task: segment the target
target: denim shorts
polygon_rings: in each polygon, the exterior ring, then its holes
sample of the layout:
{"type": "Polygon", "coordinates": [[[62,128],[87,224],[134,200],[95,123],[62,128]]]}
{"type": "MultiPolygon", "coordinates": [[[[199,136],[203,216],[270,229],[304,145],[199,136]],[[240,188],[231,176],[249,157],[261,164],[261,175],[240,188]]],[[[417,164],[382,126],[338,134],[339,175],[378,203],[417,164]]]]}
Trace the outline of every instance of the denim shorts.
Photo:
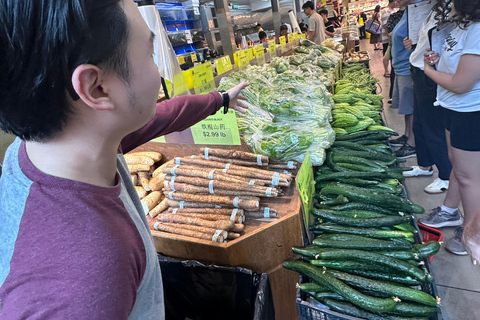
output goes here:
{"type": "Polygon", "coordinates": [[[414,95],[413,92],[413,83],[411,75],[401,75],[395,74],[395,78],[393,91],[392,102],[392,108],[398,108],[398,113],[404,115],[408,115],[413,114],[414,95]]]}

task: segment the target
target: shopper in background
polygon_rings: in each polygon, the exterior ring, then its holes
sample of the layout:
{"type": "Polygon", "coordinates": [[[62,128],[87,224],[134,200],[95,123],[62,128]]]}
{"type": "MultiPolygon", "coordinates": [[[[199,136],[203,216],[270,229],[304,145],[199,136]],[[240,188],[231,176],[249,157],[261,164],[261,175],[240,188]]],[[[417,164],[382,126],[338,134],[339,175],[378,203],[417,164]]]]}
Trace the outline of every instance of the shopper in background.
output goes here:
{"type": "MultiPolygon", "coordinates": [[[[382,34],[373,34],[373,32],[370,36],[370,44],[374,44],[374,50],[383,50],[382,45],[382,34]]],[[[381,21],[380,10],[381,6],[379,5],[378,4],[375,8],[374,12],[372,15],[372,21],[377,23],[381,25],[381,21]]]]}
{"type": "Polygon", "coordinates": [[[381,11],[382,35],[383,53],[384,77],[390,77],[389,66],[391,59],[391,53],[390,38],[388,34],[387,27],[387,22],[390,15],[396,11],[396,5],[395,0],[389,0],[388,6],[381,11]]]}
{"type": "Polygon", "coordinates": [[[256,26],[257,32],[261,32],[264,31],[264,30],[261,25],[262,24],[257,24],[256,26]]]}
{"type": "MultiPolygon", "coordinates": [[[[407,14],[403,14],[400,20],[396,25],[392,32],[392,47],[391,51],[392,59],[392,65],[395,71],[395,77],[392,101],[392,108],[399,108],[398,113],[405,116],[405,132],[401,137],[390,141],[391,145],[396,146],[402,146],[394,152],[398,158],[403,159],[416,156],[415,143],[413,129],[413,102],[414,104],[412,79],[410,71],[410,65],[409,60],[412,50],[407,50],[403,43],[403,39],[408,36],[407,18],[407,14]]],[[[408,5],[414,0],[397,0],[400,12],[406,11],[408,5]]]]}
{"type": "Polygon", "coordinates": [[[72,6],[73,1],[4,0],[0,4],[0,129],[18,136],[7,152],[0,181],[0,319],[165,319],[162,279],[156,252],[141,203],[133,184],[123,154],[157,136],[185,129],[221,108],[230,97],[230,107],[238,110],[237,94],[247,83],[236,86],[223,95],[217,92],[175,98],[156,105],[160,84],[160,76],[153,58],[155,38],[132,0],[83,0],[78,7],[72,6]]]}
{"type": "Polygon", "coordinates": [[[302,8],[304,12],[309,18],[309,25],[308,40],[312,41],[320,45],[326,39],[325,30],[325,25],[323,20],[321,16],[316,12],[315,13],[315,8],[313,2],[308,1],[303,4],[302,8]]]}
{"type": "MultiPolygon", "coordinates": [[[[479,247],[478,236],[478,216],[480,212],[480,105],[480,33],[480,0],[453,0],[450,18],[456,26],[448,35],[444,41],[441,53],[435,52],[428,49],[424,54],[424,70],[426,75],[438,84],[436,100],[435,105],[442,109],[444,120],[449,155],[453,166],[450,178],[450,186],[458,184],[464,212],[464,220],[466,244],[473,246],[470,250],[478,256],[479,247]]],[[[446,242],[446,249],[457,255],[464,255],[468,254],[462,239],[464,228],[460,226],[455,231],[455,237],[446,242]]],[[[443,212],[439,212],[436,218],[431,217],[432,221],[449,225],[461,225],[463,220],[460,215],[454,213],[449,215],[443,212]]],[[[447,195],[453,190],[449,188],[447,195]]],[[[446,18],[442,16],[444,23],[446,18]]]]}
{"type": "Polygon", "coordinates": [[[280,28],[280,35],[276,37],[276,43],[279,44],[280,44],[280,40],[278,39],[282,36],[285,36],[286,40],[287,44],[288,43],[288,39],[287,35],[288,33],[288,29],[286,25],[281,25],[280,28]]]}
{"type": "Polygon", "coordinates": [[[366,35],[365,24],[367,21],[367,17],[365,13],[363,12],[361,12],[357,17],[357,23],[360,25],[359,30],[359,40],[366,39],[366,35]]]}
{"type": "Polygon", "coordinates": [[[264,48],[268,48],[268,40],[267,35],[264,31],[260,31],[258,34],[259,38],[261,43],[263,44],[264,48]]]}
{"type": "MultiPolygon", "coordinates": [[[[425,51],[429,46],[428,31],[436,27],[438,22],[441,22],[441,15],[444,13],[442,0],[438,0],[428,16],[420,28],[416,47],[410,57],[411,71],[413,83],[414,102],[413,107],[413,129],[417,155],[417,166],[412,166],[413,170],[404,172],[404,176],[410,177],[419,176],[429,176],[433,175],[433,165],[436,165],[439,173],[437,178],[424,189],[426,193],[441,193],[447,190],[449,186],[449,178],[452,167],[448,157],[448,152],[445,134],[445,128],[442,120],[441,109],[434,106],[436,97],[437,85],[429,77],[425,76],[424,71],[423,55],[425,51]]],[[[409,38],[405,38],[403,42],[406,50],[412,50],[412,42],[409,38]]],[[[446,201],[454,204],[456,209],[461,201],[458,196],[454,201],[446,201]]],[[[452,195],[459,192],[451,192],[452,195]]]]}
{"type": "Polygon", "coordinates": [[[322,18],[324,22],[325,28],[325,34],[329,37],[334,37],[335,32],[334,27],[331,21],[329,21],[327,17],[328,15],[328,10],[324,9],[319,12],[319,13],[322,18]]]}
{"type": "MultiPolygon", "coordinates": [[[[391,34],[393,30],[398,23],[402,18],[404,13],[404,10],[398,10],[390,15],[388,18],[386,26],[387,33],[390,39],[390,50],[392,45],[391,34]]],[[[390,83],[389,98],[388,103],[392,103],[393,92],[395,76],[395,71],[392,63],[391,62],[390,83]]],[[[396,7],[398,7],[399,6],[398,1],[395,1],[396,7]]],[[[390,51],[390,57],[391,55],[391,49],[390,51]]],[[[403,140],[401,145],[399,146],[403,145],[403,140]]],[[[392,59],[389,60],[392,61],[392,59]]]]}
{"type": "Polygon", "coordinates": [[[302,27],[301,30],[301,32],[307,36],[308,34],[308,28],[306,27],[302,27]]]}

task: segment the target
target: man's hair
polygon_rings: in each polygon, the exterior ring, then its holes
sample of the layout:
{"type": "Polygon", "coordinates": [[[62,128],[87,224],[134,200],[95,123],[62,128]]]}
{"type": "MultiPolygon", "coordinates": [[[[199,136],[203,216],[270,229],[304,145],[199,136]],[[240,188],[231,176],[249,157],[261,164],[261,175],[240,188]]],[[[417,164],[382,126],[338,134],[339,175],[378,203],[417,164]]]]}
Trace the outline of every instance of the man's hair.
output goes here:
{"type": "Polygon", "coordinates": [[[324,14],[328,16],[328,10],[324,9],[320,10],[319,13],[320,15],[324,14]]]}
{"type": "Polygon", "coordinates": [[[262,31],[258,33],[259,39],[262,40],[262,39],[267,37],[267,36],[266,32],[262,31]]]}
{"type": "Polygon", "coordinates": [[[288,27],[285,25],[281,25],[280,28],[280,32],[286,30],[288,30],[288,27]]]}
{"type": "Polygon", "coordinates": [[[301,29],[301,33],[302,32],[308,31],[308,28],[306,27],[302,27],[301,29]]]}
{"type": "Polygon", "coordinates": [[[2,0],[0,6],[0,128],[25,140],[38,141],[46,141],[62,130],[73,110],[67,99],[67,92],[74,101],[78,99],[71,82],[73,71],[80,65],[89,63],[98,66],[106,72],[115,72],[128,83],[129,73],[127,53],[128,31],[128,23],[126,15],[120,5],[121,0],[2,0]]]}
{"type": "Polygon", "coordinates": [[[312,10],[314,10],[315,6],[314,8],[314,5],[312,1],[308,1],[304,3],[302,7],[302,9],[304,9],[308,8],[312,10]]]}

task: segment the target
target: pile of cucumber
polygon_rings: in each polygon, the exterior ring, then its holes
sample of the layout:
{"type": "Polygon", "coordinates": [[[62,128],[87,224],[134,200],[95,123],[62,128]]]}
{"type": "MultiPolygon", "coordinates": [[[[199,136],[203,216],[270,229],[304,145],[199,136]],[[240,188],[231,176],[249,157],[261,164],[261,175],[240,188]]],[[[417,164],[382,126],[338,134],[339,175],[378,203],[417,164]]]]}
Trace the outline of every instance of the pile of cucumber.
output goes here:
{"type": "Polygon", "coordinates": [[[301,284],[300,289],[335,311],[365,319],[425,319],[437,313],[437,298],[420,290],[420,285],[433,280],[424,266],[423,260],[437,253],[440,247],[439,243],[434,241],[422,244],[415,244],[414,235],[417,231],[412,224],[413,214],[424,213],[423,208],[400,196],[403,189],[399,181],[404,179],[401,168],[395,166],[398,161],[385,143],[386,139],[395,133],[388,130],[373,130],[339,136],[333,146],[328,152],[326,164],[316,172],[316,200],[312,212],[316,220],[310,229],[316,236],[311,247],[293,248],[294,252],[302,256],[303,261],[289,261],[284,263],[285,268],[293,270],[310,278],[314,282],[301,284]]]}

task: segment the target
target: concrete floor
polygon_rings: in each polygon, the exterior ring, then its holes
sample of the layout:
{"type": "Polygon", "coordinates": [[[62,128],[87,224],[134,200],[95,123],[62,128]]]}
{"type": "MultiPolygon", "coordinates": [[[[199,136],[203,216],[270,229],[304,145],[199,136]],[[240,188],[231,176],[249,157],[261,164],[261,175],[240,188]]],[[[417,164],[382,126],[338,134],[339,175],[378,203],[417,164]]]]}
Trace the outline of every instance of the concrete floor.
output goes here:
{"type": "MultiPolygon", "coordinates": [[[[441,319],[448,320],[475,320],[480,319],[480,312],[478,308],[480,304],[480,267],[472,264],[470,257],[466,256],[457,256],[448,252],[443,246],[432,262],[433,273],[441,301],[441,319]]],[[[361,40],[361,50],[368,50],[371,57],[370,65],[371,71],[380,81],[384,98],[384,118],[388,126],[397,131],[400,135],[404,133],[404,123],[403,116],[398,115],[397,109],[392,109],[388,103],[388,97],[390,85],[390,79],[383,77],[384,71],[382,59],[382,51],[374,51],[368,40],[361,40]]],[[[423,189],[439,175],[435,167],[434,177],[414,177],[406,179],[406,184],[410,199],[415,203],[424,207],[427,215],[434,208],[442,204],[445,194],[432,195],[425,193],[423,189]]],[[[444,241],[453,237],[454,227],[441,228],[444,236],[444,241]]],[[[407,159],[406,166],[417,165],[415,157],[407,159]]]]}

